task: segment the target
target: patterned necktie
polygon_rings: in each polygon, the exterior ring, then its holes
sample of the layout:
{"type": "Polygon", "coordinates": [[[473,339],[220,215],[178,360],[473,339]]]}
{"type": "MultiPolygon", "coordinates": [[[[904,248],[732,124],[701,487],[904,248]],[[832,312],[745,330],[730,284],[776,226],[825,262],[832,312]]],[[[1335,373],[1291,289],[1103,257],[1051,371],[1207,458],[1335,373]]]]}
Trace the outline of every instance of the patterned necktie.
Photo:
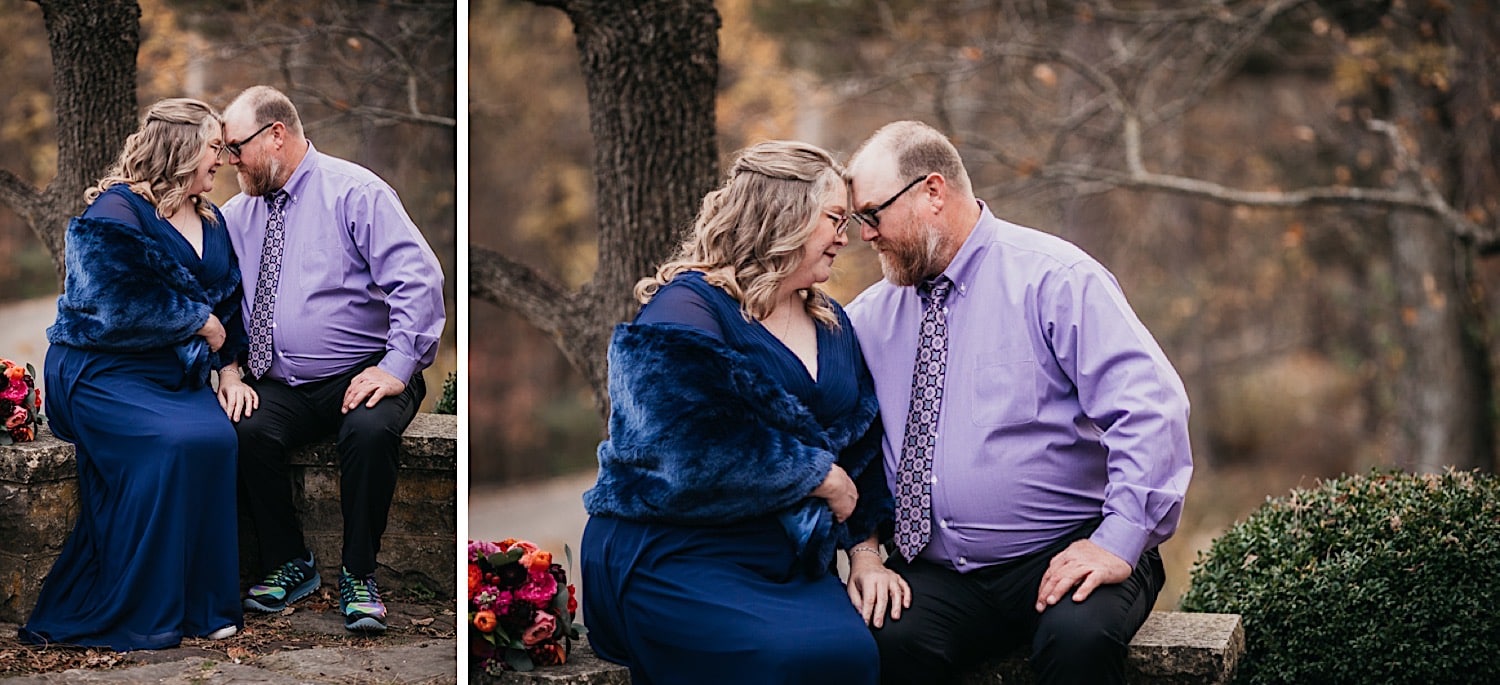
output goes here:
{"type": "Polygon", "coordinates": [[[919,293],[926,291],[927,307],[924,313],[913,375],[911,396],[906,424],[897,484],[895,537],[898,549],[909,562],[926,546],[931,536],[931,492],[933,457],[946,368],[947,347],[945,299],[953,283],[945,277],[941,276],[919,287],[919,293]]]}
{"type": "Polygon", "coordinates": [[[289,197],[285,190],[278,190],[265,199],[270,208],[262,250],[250,322],[249,369],[254,377],[259,378],[268,370],[272,359],[272,321],[284,247],[285,209],[289,197]]]}

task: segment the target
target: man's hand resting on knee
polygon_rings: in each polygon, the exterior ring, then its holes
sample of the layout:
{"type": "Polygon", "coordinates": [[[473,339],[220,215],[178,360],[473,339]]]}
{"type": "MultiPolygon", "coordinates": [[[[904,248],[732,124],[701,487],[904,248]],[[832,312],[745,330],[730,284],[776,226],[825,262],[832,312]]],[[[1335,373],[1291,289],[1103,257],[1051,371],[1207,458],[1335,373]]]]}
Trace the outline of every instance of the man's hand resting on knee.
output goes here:
{"type": "Polygon", "coordinates": [[[1036,606],[1037,612],[1043,612],[1047,607],[1057,604],[1065,593],[1076,588],[1072,598],[1076,602],[1082,602],[1100,585],[1115,584],[1125,581],[1133,571],[1132,565],[1087,539],[1082,539],[1073,543],[1060,553],[1053,557],[1040,583],[1036,606]]]}
{"type": "Polygon", "coordinates": [[[342,412],[346,414],[353,410],[363,401],[368,408],[373,408],[383,397],[399,395],[405,390],[407,384],[375,365],[365,369],[351,381],[343,400],[342,412]]]}

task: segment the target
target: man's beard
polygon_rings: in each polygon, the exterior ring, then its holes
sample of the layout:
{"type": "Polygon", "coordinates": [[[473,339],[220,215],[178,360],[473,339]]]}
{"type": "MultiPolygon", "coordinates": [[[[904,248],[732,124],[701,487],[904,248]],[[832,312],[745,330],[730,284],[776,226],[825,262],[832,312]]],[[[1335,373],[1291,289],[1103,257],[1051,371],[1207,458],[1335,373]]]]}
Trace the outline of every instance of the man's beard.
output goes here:
{"type": "Polygon", "coordinates": [[[281,187],[275,182],[279,171],[279,160],[271,159],[265,166],[259,167],[243,165],[237,170],[237,181],[242,192],[249,196],[260,197],[268,195],[281,187]]]}
{"type": "Polygon", "coordinates": [[[922,238],[895,240],[887,238],[882,240],[882,249],[877,252],[884,277],[893,284],[899,286],[914,285],[941,272],[939,265],[945,241],[936,226],[918,225],[918,230],[922,233],[922,238]]]}

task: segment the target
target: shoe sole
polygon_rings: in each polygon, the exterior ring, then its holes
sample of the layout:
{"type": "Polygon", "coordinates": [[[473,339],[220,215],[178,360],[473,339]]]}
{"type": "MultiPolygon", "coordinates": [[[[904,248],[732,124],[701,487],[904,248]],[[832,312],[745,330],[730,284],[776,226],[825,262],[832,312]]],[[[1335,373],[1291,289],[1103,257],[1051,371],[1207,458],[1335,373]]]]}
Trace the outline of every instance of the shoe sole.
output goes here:
{"type": "Polygon", "coordinates": [[[205,639],[212,640],[220,640],[227,639],[234,636],[238,633],[238,627],[232,624],[207,634],[205,639]]]}
{"type": "Polygon", "coordinates": [[[315,575],[310,581],[295,589],[289,594],[288,598],[279,604],[273,605],[264,604],[252,597],[245,597],[243,604],[244,608],[264,613],[279,613],[293,603],[309,595],[321,586],[320,577],[315,575]]]}
{"type": "Polygon", "coordinates": [[[384,632],[387,628],[386,624],[372,617],[362,617],[352,623],[348,622],[345,623],[346,630],[357,632],[384,632]]]}

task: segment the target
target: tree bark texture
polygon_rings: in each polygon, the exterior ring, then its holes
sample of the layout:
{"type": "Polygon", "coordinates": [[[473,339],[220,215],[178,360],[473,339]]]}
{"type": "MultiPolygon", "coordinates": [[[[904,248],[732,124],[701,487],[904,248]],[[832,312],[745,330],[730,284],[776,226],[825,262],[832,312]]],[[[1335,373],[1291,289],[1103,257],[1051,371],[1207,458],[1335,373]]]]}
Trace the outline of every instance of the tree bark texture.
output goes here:
{"type": "MultiPolygon", "coordinates": [[[[1484,339],[1486,309],[1475,295],[1474,266],[1475,253],[1471,245],[1429,217],[1395,211],[1390,216],[1394,273],[1401,307],[1403,364],[1399,372],[1396,397],[1401,436],[1407,444],[1400,447],[1395,460],[1405,471],[1438,473],[1448,466],[1465,469],[1494,467],[1493,379],[1484,339]]],[[[1424,165],[1404,170],[1397,185],[1413,193],[1436,192],[1462,208],[1471,174],[1465,168],[1463,134],[1442,123],[1462,121],[1453,100],[1422,85],[1417,73],[1397,72],[1384,93],[1390,116],[1409,135],[1424,165]]],[[[1440,27],[1436,34],[1448,37],[1449,73],[1475,76],[1475,68],[1463,64],[1461,34],[1442,30],[1442,18],[1431,17],[1440,27]]],[[[1448,17],[1459,28],[1468,23],[1462,16],[1448,17]]],[[[1414,30],[1396,35],[1419,35],[1414,30]]],[[[1414,52],[1418,46],[1402,46],[1414,52]]]]}
{"type": "Polygon", "coordinates": [[[632,295],[633,285],[671,255],[692,223],[701,197],[713,187],[717,170],[715,115],[720,17],[710,0],[536,0],[537,4],[563,9],[573,23],[588,93],[591,133],[595,147],[596,204],[599,218],[598,267],[592,280],[572,294],[548,278],[483,246],[470,246],[471,295],[493,304],[517,308],[531,322],[550,333],[572,365],[591,382],[601,414],[607,414],[607,344],[614,324],[632,317],[638,306],[632,295]]]}
{"type": "Polygon", "coordinates": [[[101,177],[118,156],[127,136],[135,130],[138,122],[136,99],[136,59],[139,46],[140,9],[136,0],[35,0],[42,10],[52,58],[58,152],[57,174],[44,190],[35,187],[8,170],[0,170],[0,199],[22,216],[49,251],[60,288],[65,274],[65,235],[68,219],[82,211],[84,191],[101,177]]]}

